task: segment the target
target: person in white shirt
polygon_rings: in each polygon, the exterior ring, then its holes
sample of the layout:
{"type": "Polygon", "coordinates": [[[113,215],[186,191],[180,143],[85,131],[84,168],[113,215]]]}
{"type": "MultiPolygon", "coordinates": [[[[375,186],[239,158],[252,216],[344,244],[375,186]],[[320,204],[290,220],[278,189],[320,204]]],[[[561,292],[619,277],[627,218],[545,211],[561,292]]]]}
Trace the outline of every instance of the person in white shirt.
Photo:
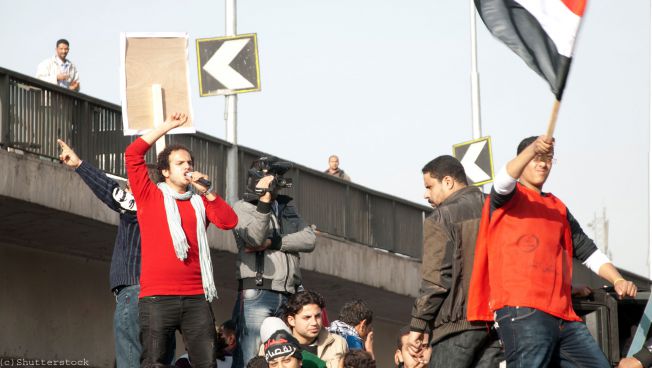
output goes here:
{"type": "Polygon", "coordinates": [[[74,64],[66,58],[69,52],[69,42],[65,39],[59,39],[56,44],[56,52],[54,56],[45,60],[38,65],[36,78],[76,91],[80,90],[79,74],[74,64]]]}

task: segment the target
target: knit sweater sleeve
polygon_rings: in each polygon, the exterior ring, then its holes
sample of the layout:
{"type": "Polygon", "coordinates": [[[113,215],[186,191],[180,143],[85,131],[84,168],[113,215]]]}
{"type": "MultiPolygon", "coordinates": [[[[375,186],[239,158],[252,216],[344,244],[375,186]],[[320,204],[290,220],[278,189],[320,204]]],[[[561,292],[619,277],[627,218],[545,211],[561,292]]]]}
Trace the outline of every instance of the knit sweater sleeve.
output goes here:
{"type": "Polygon", "coordinates": [[[490,210],[490,216],[494,210],[503,206],[514,196],[517,180],[507,173],[506,164],[498,173],[495,178],[494,183],[491,189],[490,200],[491,205],[490,210]]]}
{"type": "Polygon", "coordinates": [[[141,202],[151,195],[152,191],[158,190],[156,186],[149,178],[148,172],[144,156],[151,146],[141,138],[138,138],[128,146],[125,152],[125,159],[128,179],[133,194],[137,203],[141,202]]]}
{"type": "Polygon", "coordinates": [[[593,240],[586,235],[577,221],[573,216],[567,208],[567,219],[569,223],[570,227],[573,244],[573,253],[574,257],[583,262],[587,260],[592,254],[598,250],[598,249],[593,240]]]}
{"type": "Polygon", "coordinates": [[[112,194],[114,189],[120,185],[114,180],[107,177],[105,173],[95,167],[86,161],[82,161],[81,165],[75,169],[75,171],[92,191],[98,199],[105,203],[108,207],[117,212],[120,212],[120,207],[114,199],[112,194]]]}
{"type": "Polygon", "coordinates": [[[238,224],[238,217],[230,205],[223,200],[219,195],[215,194],[216,199],[212,201],[208,201],[204,196],[203,199],[206,210],[206,215],[209,221],[219,228],[225,230],[233,229],[238,224]]]}

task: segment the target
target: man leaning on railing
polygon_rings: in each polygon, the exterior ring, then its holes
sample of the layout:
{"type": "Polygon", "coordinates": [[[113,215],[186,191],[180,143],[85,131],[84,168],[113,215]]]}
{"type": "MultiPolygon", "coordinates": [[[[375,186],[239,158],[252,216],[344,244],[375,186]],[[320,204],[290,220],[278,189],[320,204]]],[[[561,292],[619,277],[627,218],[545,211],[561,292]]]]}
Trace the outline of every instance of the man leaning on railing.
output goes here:
{"type": "Polygon", "coordinates": [[[69,52],[69,42],[65,39],[59,39],[56,44],[55,55],[43,61],[38,65],[36,77],[47,82],[49,82],[74,91],[79,91],[80,87],[79,78],[79,74],[74,64],[66,57],[69,52]]]}

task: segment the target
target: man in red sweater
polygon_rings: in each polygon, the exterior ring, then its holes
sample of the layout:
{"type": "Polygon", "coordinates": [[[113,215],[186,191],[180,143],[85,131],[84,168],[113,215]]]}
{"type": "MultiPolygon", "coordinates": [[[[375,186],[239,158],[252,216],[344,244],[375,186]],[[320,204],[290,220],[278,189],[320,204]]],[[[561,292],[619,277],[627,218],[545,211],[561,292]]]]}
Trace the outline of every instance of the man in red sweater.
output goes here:
{"type": "Polygon", "coordinates": [[[181,145],[169,146],[158,155],[157,164],[161,180],[157,185],[149,179],[144,156],[154,142],[171,130],[184,124],[187,120],[187,115],[176,112],[163,123],[129,145],[125,152],[127,174],[138,208],[138,219],[141,231],[141,287],[139,303],[142,346],[141,367],[165,365],[177,329],[181,331],[193,367],[216,367],[215,349],[216,335],[213,312],[209,303],[216,295],[206,231],[207,220],[224,230],[232,229],[238,223],[237,215],[225,201],[199,182],[199,178],[208,179],[206,175],[193,171],[193,158],[189,150],[181,145]]]}

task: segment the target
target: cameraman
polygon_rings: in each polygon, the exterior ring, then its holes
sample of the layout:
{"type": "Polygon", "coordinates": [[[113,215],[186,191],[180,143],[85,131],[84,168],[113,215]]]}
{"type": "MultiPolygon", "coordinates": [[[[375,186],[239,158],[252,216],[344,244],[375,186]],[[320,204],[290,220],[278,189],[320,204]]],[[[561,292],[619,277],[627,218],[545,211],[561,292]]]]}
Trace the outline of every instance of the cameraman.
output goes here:
{"type": "Polygon", "coordinates": [[[315,246],[316,236],[312,228],[302,220],[292,202],[292,197],[278,194],[279,190],[285,187],[291,187],[291,180],[282,176],[291,167],[290,163],[281,162],[272,157],[262,157],[253,162],[251,166],[244,198],[235,203],[234,209],[240,221],[233,231],[238,249],[237,265],[238,295],[233,318],[237,323],[238,347],[234,359],[234,368],[243,368],[246,363],[258,354],[260,343],[260,326],[266,317],[275,316],[291,295],[298,291],[302,282],[299,266],[300,252],[312,252],[315,246]]]}

